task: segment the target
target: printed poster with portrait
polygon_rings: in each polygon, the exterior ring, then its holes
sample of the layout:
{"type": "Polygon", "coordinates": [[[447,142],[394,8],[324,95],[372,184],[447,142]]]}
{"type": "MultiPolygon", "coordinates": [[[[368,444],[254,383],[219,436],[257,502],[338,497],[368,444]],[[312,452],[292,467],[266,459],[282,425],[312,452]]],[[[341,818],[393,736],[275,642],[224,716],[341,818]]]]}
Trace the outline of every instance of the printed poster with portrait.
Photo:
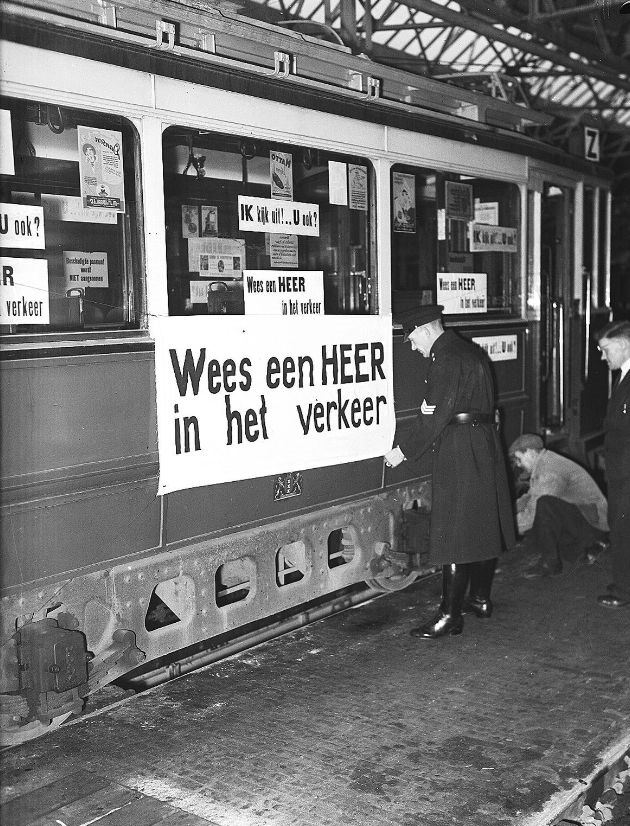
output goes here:
{"type": "Polygon", "coordinates": [[[111,209],[120,212],[125,212],[123,154],[122,149],[122,133],[114,130],[98,129],[77,125],[81,199],[85,208],[111,209]]]}
{"type": "Polygon", "coordinates": [[[394,232],[416,233],[415,188],[415,175],[394,172],[392,178],[392,197],[393,211],[392,215],[393,227],[394,232]]]}
{"type": "Polygon", "coordinates": [[[201,277],[214,278],[242,279],[245,259],[245,241],[241,239],[215,238],[190,238],[188,242],[188,265],[189,271],[199,273],[201,277]]]}
{"type": "Polygon", "coordinates": [[[182,222],[182,238],[191,238],[199,236],[199,226],[198,205],[182,204],[181,208],[182,222]]]}

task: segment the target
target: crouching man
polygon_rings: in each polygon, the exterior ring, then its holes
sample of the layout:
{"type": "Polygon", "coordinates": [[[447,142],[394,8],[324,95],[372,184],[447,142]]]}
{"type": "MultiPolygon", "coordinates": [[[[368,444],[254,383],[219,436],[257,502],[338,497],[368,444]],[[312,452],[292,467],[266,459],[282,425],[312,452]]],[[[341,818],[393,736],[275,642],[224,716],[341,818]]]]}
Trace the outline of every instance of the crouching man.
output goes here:
{"type": "Polygon", "coordinates": [[[606,546],[607,518],[607,502],[599,488],[587,471],[574,461],[544,448],[541,437],[534,434],[525,434],[514,440],[508,452],[517,465],[530,474],[529,489],[516,502],[518,532],[524,536],[527,549],[539,552],[540,560],[524,574],[528,578],[561,573],[563,560],[574,561],[589,556],[594,557],[606,546]]]}

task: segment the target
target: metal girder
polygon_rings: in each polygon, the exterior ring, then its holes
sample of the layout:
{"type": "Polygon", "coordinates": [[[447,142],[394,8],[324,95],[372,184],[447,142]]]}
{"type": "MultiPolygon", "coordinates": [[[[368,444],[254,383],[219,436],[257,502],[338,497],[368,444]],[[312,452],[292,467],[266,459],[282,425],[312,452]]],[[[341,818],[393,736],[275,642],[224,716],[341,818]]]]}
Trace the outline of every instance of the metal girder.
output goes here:
{"type": "MultiPolygon", "coordinates": [[[[421,11],[439,18],[451,25],[463,27],[486,37],[490,40],[496,40],[516,48],[523,52],[571,69],[575,74],[586,75],[608,82],[612,81],[610,70],[591,63],[584,63],[558,50],[551,50],[539,41],[525,39],[483,21],[477,17],[447,8],[429,0],[405,0],[404,6],[421,11]]],[[[615,85],[630,92],[630,78],[617,75],[615,85]]],[[[466,7],[477,5],[475,0],[465,0],[466,7]]],[[[630,64],[624,61],[625,71],[630,72],[630,64]]],[[[547,31],[547,42],[551,40],[547,31]]]]}
{"type": "MultiPolygon", "coordinates": [[[[492,4],[493,20],[505,26],[518,28],[547,42],[551,42],[564,52],[577,53],[592,61],[605,62],[604,70],[608,70],[609,77],[613,74],[610,70],[614,69],[626,75],[630,74],[630,62],[619,57],[612,53],[604,54],[587,40],[573,35],[564,28],[556,30],[553,35],[546,21],[541,21],[541,15],[519,12],[516,1],[510,4],[497,2],[492,4]]],[[[478,0],[461,0],[460,5],[466,8],[470,14],[487,14],[488,4],[478,0]]],[[[611,14],[622,5],[623,0],[599,0],[595,5],[599,8],[600,14],[610,10],[611,14]]],[[[580,7],[576,0],[572,11],[580,7]]],[[[554,58],[546,57],[557,62],[554,58]]]]}

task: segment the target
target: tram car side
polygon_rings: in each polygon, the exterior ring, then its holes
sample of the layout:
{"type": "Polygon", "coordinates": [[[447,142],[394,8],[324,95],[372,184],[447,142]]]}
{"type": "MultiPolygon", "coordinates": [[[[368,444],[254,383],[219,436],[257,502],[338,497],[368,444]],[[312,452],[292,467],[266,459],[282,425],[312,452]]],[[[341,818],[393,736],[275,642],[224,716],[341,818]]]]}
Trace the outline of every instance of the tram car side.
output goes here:
{"type": "Polygon", "coordinates": [[[245,632],[271,617],[288,615],[366,583],[376,591],[403,588],[429,567],[420,530],[410,530],[431,509],[427,465],[385,469],[381,456],[419,407],[424,366],[405,344],[397,316],[410,307],[435,301],[444,304],[447,323],[486,349],[494,367],[506,441],[531,428],[587,459],[599,441],[607,377],[589,344],[592,327],[608,319],[610,194],[607,174],[591,163],[565,157],[526,136],[527,125],[545,120],[525,107],[377,66],[338,46],[197,5],[137,0],[87,9],[84,2],[68,0],[47,4],[9,3],[4,6],[2,97],[2,203],[2,575],[2,653],[0,672],[3,743],[34,737],[80,712],[88,695],[137,669],[245,632]]]}

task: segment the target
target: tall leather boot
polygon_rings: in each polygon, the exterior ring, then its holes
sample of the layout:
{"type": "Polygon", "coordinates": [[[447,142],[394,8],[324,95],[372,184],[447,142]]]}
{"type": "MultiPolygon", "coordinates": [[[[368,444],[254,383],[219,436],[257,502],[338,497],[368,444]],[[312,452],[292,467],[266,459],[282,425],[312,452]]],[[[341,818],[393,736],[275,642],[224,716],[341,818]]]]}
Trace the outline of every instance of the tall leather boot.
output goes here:
{"type": "Polygon", "coordinates": [[[493,605],[490,599],[491,589],[496,566],[497,558],[486,560],[470,564],[470,581],[469,594],[463,604],[463,613],[472,613],[481,618],[488,618],[492,615],[493,605]]]}
{"type": "Polygon", "coordinates": [[[463,629],[462,609],[469,578],[469,563],[443,565],[443,586],[442,601],[435,617],[428,623],[410,631],[411,635],[415,637],[434,639],[439,637],[457,635],[461,633],[463,629]]]}

